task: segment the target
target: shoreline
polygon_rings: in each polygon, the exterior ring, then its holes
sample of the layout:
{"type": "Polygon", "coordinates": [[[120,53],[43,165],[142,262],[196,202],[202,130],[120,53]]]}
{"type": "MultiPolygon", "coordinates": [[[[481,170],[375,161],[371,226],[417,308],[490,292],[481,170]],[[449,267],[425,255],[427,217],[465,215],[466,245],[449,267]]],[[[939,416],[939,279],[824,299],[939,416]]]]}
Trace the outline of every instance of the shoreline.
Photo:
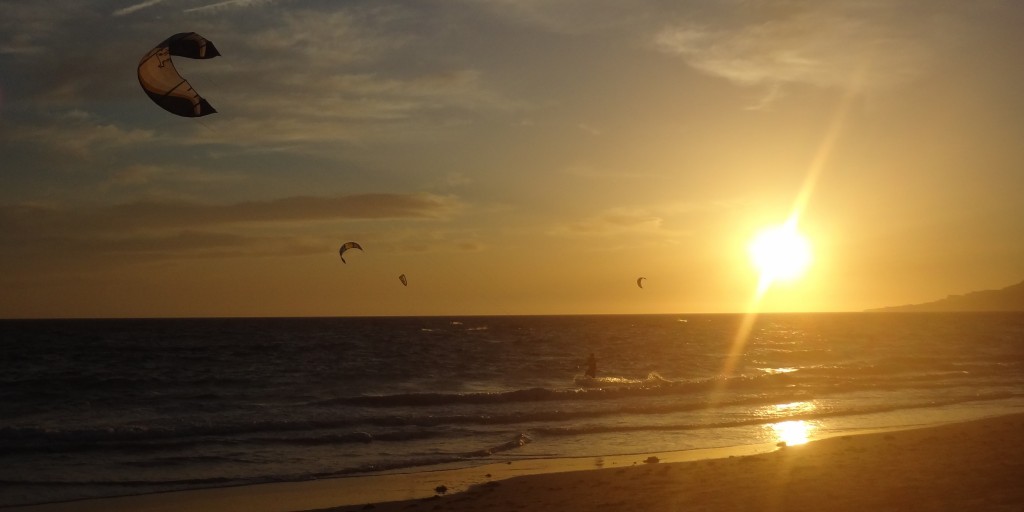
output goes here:
{"type": "Polygon", "coordinates": [[[681,462],[659,463],[518,477],[477,486],[464,493],[424,499],[308,510],[304,512],[352,512],[370,509],[379,512],[430,510],[485,512],[552,510],[587,512],[597,509],[659,511],[701,510],[706,511],[799,511],[860,512],[864,510],[919,510],[961,512],[965,510],[1024,511],[1024,445],[1019,438],[1024,429],[1024,412],[959,422],[834,436],[758,454],[681,462]]]}
{"type": "MultiPolygon", "coordinates": [[[[855,489],[846,493],[865,500],[872,496],[871,476],[884,483],[906,477],[889,473],[906,473],[919,480],[928,474],[935,482],[953,479],[953,484],[920,484],[915,488],[923,496],[945,496],[944,501],[957,502],[949,495],[956,481],[973,481],[971,475],[983,475],[988,482],[1024,480],[1024,444],[1017,439],[1024,430],[1024,412],[936,425],[875,430],[815,439],[806,444],[778,448],[773,443],[659,453],[550,459],[524,459],[467,467],[414,472],[386,473],[297,482],[286,482],[158,493],[1,508],[10,512],[177,511],[226,511],[269,512],[329,511],[432,509],[435,505],[454,510],[583,510],[586,502],[589,507],[620,503],[622,509],[652,507],[673,510],[700,495],[708,510],[748,509],[733,501],[746,490],[765,485],[764,478],[776,474],[770,470],[758,479],[750,469],[771,466],[800,466],[801,461],[819,468],[821,477],[837,472],[825,486],[855,489]],[[713,482],[724,490],[716,494],[699,482],[713,482]],[[441,485],[448,490],[442,497],[434,490],[441,485]],[[618,490],[624,480],[636,484],[618,490]],[[657,457],[657,463],[645,463],[648,457],[657,457]]],[[[989,489],[983,494],[962,488],[958,496],[980,499],[995,495],[1017,507],[1024,507],[1024,491],[1016,484],[1004,486],[1008,494],[989,489]]],[[[795,500],[805,495],[788,489],[778,499],[795,500]]],[[[814,488],[803,485],[799,488],[810,493],[814,488]]],[[[833,505],[831,499],[816,506],[833,505]]],[[[860,505],[879,507],[878,502],[860,505]]],[[[917,508],[905,503],[904,510],[917,508]]],[[[803,477],[816,475],[805,470],[803,477]]]]}
{"type": "Polygon", "coordinates": [[[435,488],[443,484],[452,495],[480,486],[513,478],[606,468],[622,468],[641,464],[647,457],[656,456],[662,462],[670,463],[746,456],[777,450],[771,442],[751,445],[623,455],[520,459],[469,466],[412,471],[406,470],[293,482],[279,482],[140,494],[6,507],[0,507],[0,512],[93,512],[125,510],[144,512],[158,512],[184,510],[203,512],[207,511],[234,510],[252,512],[293,512],[329,508],[360,506],[373,503],[429,499],[437,495],[435,488]]]}

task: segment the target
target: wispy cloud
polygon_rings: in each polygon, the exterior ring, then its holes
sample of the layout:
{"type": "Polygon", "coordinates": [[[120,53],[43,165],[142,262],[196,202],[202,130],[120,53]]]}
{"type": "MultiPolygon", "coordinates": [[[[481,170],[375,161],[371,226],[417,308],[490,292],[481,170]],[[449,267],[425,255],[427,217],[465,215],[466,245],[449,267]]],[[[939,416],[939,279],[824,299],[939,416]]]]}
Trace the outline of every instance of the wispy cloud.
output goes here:
{"type": "Polygon", "coordinates": [[[0,42],[0,55],[31,55],[40,53],[44,51],[44,46],[37,44],[29,38],[22,36],[15,36],[9,40],[0,42]]]}
{"type": "Polygon", "coordinates": [[[732,217],[738,209],[744,208],[742,202],[732,201],[708,201],[699,203],[689,202],[669,202],[640,206],[616,206],[595,212],[591,215],[564,223],[548,231],[550,235],[564,237],[583,237],[597,239],[616,239],[623,246],[642,241],[661,245],[666,244],[674,245],[706,229],[710,219],[723,219],[732,217]]]}
{"type": "Polygon", "coordinates": [[[89,158],[97,152],[119,147],[126,147],[152,140],[154,136],[153,131],[123,127],[103,120],[87,112],[79,110],[72,110],[60,114],[46,123],[32,126],[26,126],[16,132],[8,132],[8,136],[15,140],[43,145],[51,151],[56,150],[78,158],[89,158]]]}
{"type": "Polygon", "coordinates": [[[649,15],[648,2],[644,1],[625,2],[613,0],[497,0],[466,0],[475,6],[484,5],[505,18],[558,33],[575,34],[594,32],[604,32],[629,25],[649,15]]]}
{"type": "MultiPolygon", "coordinates": [[[[770,17],[758,18],[756,14],[744,20],[678,23],[659,31],[654,38],[655,46],[662,51],[679,55],[694,68],[742,85],[765,85],[771,88],[783,84],[801,84],[852,89],[882,87],[900,83],[919,74],[930,63],[934,33],[927,26],[906,25],[906,18],[892,16],[901,6],[888,2],[871,2],[855,3],[826,1],[794,4],[794,8],[785,11],[765,10],[770,17]],[[900,24],[892,23],[893,18],[901,20],[900,24]]],[[[778,89],[769,89],[767,100],[778,93],[778,89]]],[[[926,25],[930,21],[923,17],[919,23],[926,25]]]]}
{"type": "MultiPolygon", "coordinates": [[[[196,6],[180,9],[180,12],[188,13],[201,12],[211,12],[235,8],[241,8],[271,3],[277,0],[224,0],[217,2],[191,2],[202,4],[196,6]]],[[[167,0],[144,0],[142,1],[113,11],[112,16],[122,16],[130,14],[162,4],[167,0]]]]}
{"type": "Polygon", "coordinates": [[[461,206],[455,198],[425,194],[362,194],[330,197],[288,197],[279,199],[221,204],[204,204],[192,202],[140,201],[102,207],[62,207],[49,204],[0,204],[0,262],[7,268],[33,268],[37,270],[76,267],[99,269],[123,264],[201,258],[296,256],[336,251],[335,231],[339,222],[378,220],[418,221],[443,219],[457,211],[461,206]]]}
{"type": "Polygon", "coordinates": [[[576,233],[606,235],[613,233],[619,233],[641,231],[645,232],[658,230],[662,227],[664,219],[657,213],[644,209],[614,208],[593,217],[570,224],[568,230],[576,233]]]}
{"type": "Polygon", "coordinates": [[[381,219],[438,219],[454,213],[459,206],[457,200],[451,197],[428,194],[385,194],[381,193],[328,197],[297,196],[261,201],[251,201],[223,204],[209,204],[179,201],[141,201],[102,207],[73,209],[34,204],[0,206],[0,225],[7,234],[25,237],[70,235],[83,236],[90,234],[117,232],[123,233],[168,230],[178,230],[227,225],[251,225],[321,221],[381,219]]]}
{"type": "Polygon", "coordinates": [[[268,22],[258,37],[233,38],[230,33],[206,34],[222,51],[223,57],[194,66],[188,75],[192,85],[220,111],[218,115],[204,120],[217,128],[201,133],[201,140],[239,146],[279,147],[328,142],[364,143],[369,140],[399,139],[407,133],[435,132],[446,126],[459,126],[482,112],[499,112],[520,108],[519,103],[496,92],[482,71],[466,65],[438,66],[429,54],[413,69],[405,62],[419,51],[416,47],[417,33],[405,29],[409,21],[387,9],[342,9],[326,11],[298,8],[279,14],[278,20],[268,22]]]}
{"type": "Polygon", "coordinates": [[[329,142],[364,142],[375,139],[399,137],[402,132],[435,132],[446,126],[459,125],[465,117],[476,112],[510,110],[517,108],[516,103],[490,91],[483,85],[480,74],[472,70],[459,70],[400,79],[367,74],[339,74],[306,80],[303,73],[278,79],[290,82],[298,79],[302,84],[289,93],[285,83],[273,83],[273,75],[263,84],[270,88],[262,94],[251,93],[236,97],[227,96],[217,99],[217,107],[226,119],[213,121],[226,125],[212,132],[201,132],[201,140],[243,146],[329,142]]]}
{"type": "Polygon", "coordinates": [[[217,184],[229,187],[235,187],[249,178],[245,172],[230,170],[210,170],[199,167],[170,163],[158,164],[130,164],[123,167],[107,171],[108,177],[104,182],[99,183],[98,188],[106,197],[122,191],[152,197],[188,197],[188,191],[197,189],[210,190],[210,186],[217,184]]]}
{"type": "MultiPolygon", "coordinates": [[[[76,3],[55,8],[48,3],[36,2],[9,2],[5,1],[0,3],[0,55],[26,56],[30,54],[33,58],[58,45],[62,41],[61,26],[78,17],[88,17],[88,7],[76,3]]],[[[5,69],[5,79],[9,77],[5,69]]]]}
{"type": "Polygon", "coordinates": [[[133,13],[140,10],[148,8],[161,3],[166,0],[147,0],[142,2],[123,8],[117,10],[112,13],[115,16],[121,16],[133,13]]]}
{"type": "Polygon", "coordinates": [[[232,8],[246,7],[269,3],[273,0],[226,0],[220,2],[184,9],[184,12],[192,12],[213,11],[232,8]]]}

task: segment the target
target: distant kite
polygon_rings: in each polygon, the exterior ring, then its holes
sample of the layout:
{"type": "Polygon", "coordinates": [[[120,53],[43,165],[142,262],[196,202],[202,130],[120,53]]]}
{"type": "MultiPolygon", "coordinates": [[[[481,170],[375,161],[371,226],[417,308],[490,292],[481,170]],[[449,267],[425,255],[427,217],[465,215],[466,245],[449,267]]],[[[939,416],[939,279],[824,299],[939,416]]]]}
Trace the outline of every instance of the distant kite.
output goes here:
{"type": "Polygon", "coordinates": [[[344,258],[344,254],[347,250],[352,249],[356,249],[363,250],[361,246],[356,242],[350,241],[342,244],[339,250],[339,255],[343,263],[347,263],[344,258]]]}
{"type": "Polygon", "coordinates": [[[181,76],[175,68],[171,59],[171,55],[196,59],[209,59],[221,55],[212,43],[194,32],[176,34],[168,38],[149,51],[138,63],[138,78],[142,87],[149,97],[158,105],[169,112],[183,117],[199,117],[218,112],[193,89],[186,79],[181,76]]]}
{"type": "Polygon", "coordinates": [[[408,282],[407,283],[407,278],[405,274],[401,274],[399,277],[399,279],[404,286],[407,286],[408,282]]]}
{"type": "Polygon", "coordinates": [[[645,277],[638,277],[636,281],[638,287],[642,289],[643,287],[642,281],[646,279],[645,277]]]}

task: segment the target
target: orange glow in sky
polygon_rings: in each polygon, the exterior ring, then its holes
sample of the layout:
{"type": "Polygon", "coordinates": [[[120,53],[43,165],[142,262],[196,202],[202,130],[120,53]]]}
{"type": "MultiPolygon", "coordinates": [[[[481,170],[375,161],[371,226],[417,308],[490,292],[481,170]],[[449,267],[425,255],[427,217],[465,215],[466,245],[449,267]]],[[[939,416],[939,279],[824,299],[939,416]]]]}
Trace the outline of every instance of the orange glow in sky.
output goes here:
{"type": "Polygon", "coordinates": [[[389,315],[747,313],[786,311],[848,311],[933,300],[952,294],[1002,287],[1024,279],[1024,220],[1020,164],[1024,159],[1024,68],[1018,64],[1024,12],[1012,1],[980,8],[954,2],[802,2],[783,9],[738,9],[727,3],[597,2],[410,2],[380,10],[349,2],[130,2],[115,8],[97,0],[58,0],[54,10],[17,2],[5,9],[0,36],[0,66],[4,71],[0,121],[0,317],[330,316],[389,315]],[[183,30],[198,30],[222,55],[204,62],[175,58],[175,66],[218,112],[198,119],[178,117],[156,106],[129,71],[157,43],[183,30]],[[342,265],[337,250],[344,241],[357,241],[366,250],[342,265]]]}

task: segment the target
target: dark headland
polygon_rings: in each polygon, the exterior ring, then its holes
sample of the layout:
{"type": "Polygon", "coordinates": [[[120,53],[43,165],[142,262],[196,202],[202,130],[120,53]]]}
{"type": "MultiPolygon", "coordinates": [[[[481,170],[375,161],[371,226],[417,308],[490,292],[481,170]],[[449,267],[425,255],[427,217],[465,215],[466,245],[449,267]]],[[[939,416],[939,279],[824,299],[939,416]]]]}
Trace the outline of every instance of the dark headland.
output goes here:
{"type": "Polygon", "coordinates": [[[993,311],[1024,311],[1024,280],[1023,282],[1000,289],[977,291],[959,295],[951,295],[943,299],[925,303],[886,307],[866,310],[870,312],[970,312],[993,311]]]}

